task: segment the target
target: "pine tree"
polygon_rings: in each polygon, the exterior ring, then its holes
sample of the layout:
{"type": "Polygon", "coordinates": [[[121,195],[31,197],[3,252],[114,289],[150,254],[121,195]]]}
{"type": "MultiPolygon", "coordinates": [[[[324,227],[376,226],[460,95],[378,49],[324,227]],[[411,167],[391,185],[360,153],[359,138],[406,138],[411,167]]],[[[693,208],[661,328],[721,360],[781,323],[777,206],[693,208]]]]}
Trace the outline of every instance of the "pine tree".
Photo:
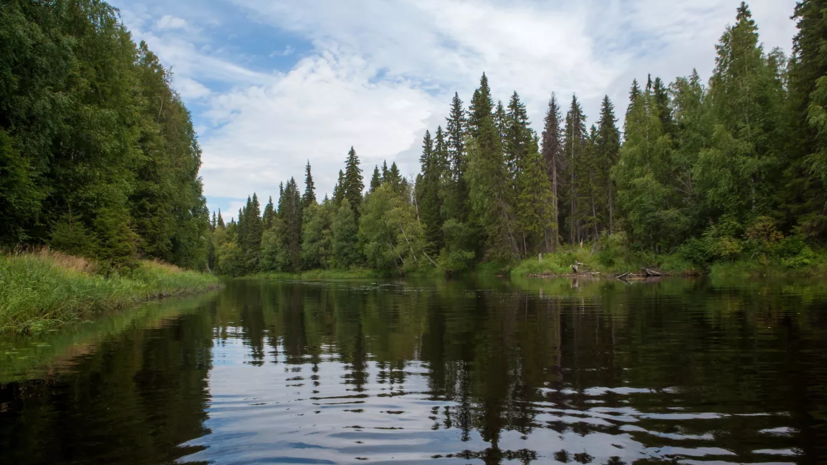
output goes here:
{"type": "Polygon", "coordinates": [[[555,250],[559,242],[558,185],[558,173],[561,157],[563,137],[560,129],[561,120],[560,109],[553,92],[549,103],[549,107],[545,119],[545,124],[543,134],[542,153],[546,168],[547,175],[550,180],[553,198],[552,201],[553,205],[552,210],[554,217],[554,225],[555,235],[552,237],[551,250],[555,250]]]}
{"type": "Polygon", "coordinates": [[[310,162],[308,161],[306,165],[305,173],[305,190],[301,200],[304,208],[317,203],[315,192],[315,186],[312,175],[310,162]]]}
{"type": "Polygon", "coordinates": [[[225,224],[221,214],[221,210],[219,209],[218,213],[218,217],[217,224],[219,228],[225,228],[225,224]]]}

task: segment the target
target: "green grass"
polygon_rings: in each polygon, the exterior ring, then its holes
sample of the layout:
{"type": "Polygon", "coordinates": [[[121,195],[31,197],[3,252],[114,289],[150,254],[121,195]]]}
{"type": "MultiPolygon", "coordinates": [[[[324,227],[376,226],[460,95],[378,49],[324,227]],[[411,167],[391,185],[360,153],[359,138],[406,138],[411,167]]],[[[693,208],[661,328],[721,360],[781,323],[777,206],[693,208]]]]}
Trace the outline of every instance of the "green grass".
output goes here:
{"type": "Polygon", "coordinates": [[[135,270],[118,276],[103,277],[95,273],[95,264],[84,259],[44,250],[31,253],[7,255],[0,255],[0,333],[31,333],[53,328],[69,322],[93,319],[109,311],[126,307],[147,300],[168,296],[199,292],[218,287],[220,282],[214,276],[191,271],[185,271],[173,266],[151,261],[142,261],[135,270]]]}
{"type": "Polygon", "coordinates": [[[624,273],[628,271],[636,273],[643,267],[658,269],[666,274],[683,275],[697,274],[696,267],[676,254],[668,255],[660,255],[603,250],[592,254],[591,247],[586,246],[582,248],[576,247],[562,249],[556,253],[544,254],[541,262],[535,257],[523,260],[510,269],[511,277],[522,277],[535,275],[554,276],[566,276],[574,273],[570,266],[576,262],[581,262],[580,271],[596,272],[608,276],[624,273]]]}
{"type": "Polygon", "coordinates": [[[757,257],[750,259],[745,258],[733,261],[725,261],[714,263],[710,268],[709,275],[715,278],[809,278],[817,277],[827,278],[827,251],[820,250],[815,252],[804,261],[792,262],[776,258],[757,257]]]}

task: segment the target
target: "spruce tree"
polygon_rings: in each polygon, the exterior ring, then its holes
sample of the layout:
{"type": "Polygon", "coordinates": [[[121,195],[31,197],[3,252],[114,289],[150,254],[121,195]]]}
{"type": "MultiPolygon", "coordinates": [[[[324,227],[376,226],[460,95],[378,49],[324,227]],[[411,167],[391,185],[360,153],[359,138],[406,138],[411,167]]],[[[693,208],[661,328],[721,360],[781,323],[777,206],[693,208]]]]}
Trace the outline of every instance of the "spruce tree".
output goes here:
{"type": "Polygon", "coordinates": [[[461,224],[467,221],[469,208],[468,199],[468,188],[465,173],[467,169],[467,156],[465,146],[465,138],[468,132],[467,127],[467,121],[463,104],[456,92],[451,103],[449,115],[446,119],[446,146],[450,165],[447,192],[445,203],[445,215],[447,219],[454,219],[461,224]]]}
{"type": "Polygon", "coordinates": [[[345,196],[345,187],[344,174],[342,170],[339,170],[337,182],[334,186],[332,196],[332,200],[336,205],[340,205],[342,200],[345,196]]]}
{"type": "Polygon", "coordinates": [[[362,200],[362,194],[364,187],[362,172],[359,159],[353,147],[351,147],[346,161],[346,165],[343,182],[343,196],[348,199],[350,205],[356,215],[358,220],[359,210],[362,200]]]}
{"type": "Polygon", "coordinates": [[[480,224],[486,237],[486,255],[493,259],[518,259],[520,250],[514,218],[514,193],[509,180],[503,155],[502,138],[492,115],[493,105],[487,79],[483,74],[480,87],[475,91],[470,118],[473,137],[468,147],[469,157],[468,175],[470,196],[476,221],[480,224]]]}
{"type": "Polygon", "coordinates": [[[220,208],[218,212],[218,217],[217,224],[219,228],[225,228],[225,225],[221,212],[220,208]]]}
{"type": "Polygon", "coordinates": [[[825,0],[802,0],[797,3],[794,14],[798,30],[793,43],[793,56],[789,69],[789,98],[790,130],[786,138],[787,142],[788,164],[783,192],[783,210],[787,217],[786,222],[794,226],[795,231],[809,237],[827,237],[827,123],[827,73],[827,49],[824,44],[827,33],[827,18],[824,13],[827,8],[825,0]]]}
{"type": "Polygon", "coordinates": [[[275,208],[273,202],[272,196],[270,196],[267,204],[264,209],[262,217],[264,229],[270,229],[273,225],[275,218],[275,208]]]}
{"type": "Polygon", "coordinates": [[[759,42],[757,27],[746,4],[742,3],[738,10],[736,24],[728,27],[717,46],[716,65],[710,82],[709,99],[711,111],[716,123],[711,148],[703,151],[696,169],[699,186],[705,198],[705,215],[713,220],[722,216],[728,219],[746,224],[759,217],[770,213],[774,208],[780,181],[781,142],[783,138],[782,107],[784,97],[783,86],[776,63],[765,54],[759,42]]]}
{"type": "MultiPolygon", "coordinates": [[[[555,231],[559,233],[558,194],[558,173],[561,157],[562,146],[563,138],[560,126],[561,122],[560,107],[556,100],[556,95],[552,93],[545,119],[542,144],[542,155],[545,163],[547,175],[550,180],[553,198],[552,200],[553,206],[552,210],[554,217],[555,231]]],[[[555,250],[559,240],[559,234],[555,234],[552,238],[551,250],[555,250]]]]}
{"type": "Polygon", "coordinates": [[[585,155],[587,135],[585,122],[586,120],[576,96],[573,96],[571,105],[566,117],[565,126],[563,150],[561,158],[561,193],[562,207],[560,213],[561,226],[565,227],[571,244],[578,242],[582,237],[578,215],[580,191],[580,184],[584,182],[583,176],[588,173],[579,173],[577,169],[580,159],[585,155]]]}
{"type": "Polygon", "coordinates": [[[305,174],[305,190],[301,200],[302,202],[302,206],[306,208],[310,205],[316,204],[317,202],[315,192],[315,186],[311,171],[311,166],[309,160],[306,165],[305,174]]]}
{"type": "Polygon", "coordinates": [[[442,223],[440,213],[440,206],[439,189],[441,174],[441,166],[436,154],[430,132],[426,131],[423,141],[422,154],[420,158],[421,174],[420,180],[417,184],[417,201],[420,217],[424,225],[425,235],[427,243],[426,250],[431,254],[436,255],[442,247],[442,223]]]}
{"type": "Polygon", "coordinates": [[[381,185],[382,181],[378,165],[376,165],[371,178],[369,192],[372,193],[381,185]]]}
{"type": "Polygon", "coordinates": [[[616,209],[615,204],[615,186],[610,174],[611,169],[617,164],[620,148],[620,133],[616,125],[617,121],[614,112],[614,107],[607,94],[602,101],[601,112],[595,142],[595,149],[597,176],[606,209],[604,223],[607,221],[609,233],[613,232],[616,209]]]}

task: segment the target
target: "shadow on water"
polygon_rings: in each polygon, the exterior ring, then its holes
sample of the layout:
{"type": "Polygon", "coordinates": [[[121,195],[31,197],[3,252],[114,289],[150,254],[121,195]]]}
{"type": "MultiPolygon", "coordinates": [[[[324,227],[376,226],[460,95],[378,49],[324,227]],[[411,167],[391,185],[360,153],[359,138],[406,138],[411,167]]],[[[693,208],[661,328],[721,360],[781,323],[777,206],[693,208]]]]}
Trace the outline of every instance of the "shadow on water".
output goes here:
{"type": "Polygon", "coordinates": [[[717,282],[677,279],[626,284],[618,281],[480,279],[472,281],[445,280],[288,282],[234,281],[216,295],[185,301],[171,301],[142,308],[135,316],[82,327],[35,341],[0,341],[0,355],[6,353],[0,390],[0,463],[353,463],[357,461],[408,463],[609,463],[812,463],[827,458],[827,286],[817,283],[717,282]]]}

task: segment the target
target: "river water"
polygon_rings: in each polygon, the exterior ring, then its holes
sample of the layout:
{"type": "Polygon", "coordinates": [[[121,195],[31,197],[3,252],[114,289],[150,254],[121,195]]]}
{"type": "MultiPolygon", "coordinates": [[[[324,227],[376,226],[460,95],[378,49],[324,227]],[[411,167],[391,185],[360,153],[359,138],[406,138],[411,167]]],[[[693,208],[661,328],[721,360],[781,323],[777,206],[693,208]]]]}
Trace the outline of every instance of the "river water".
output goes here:
{"type": "Polygon", "coordinates": [[[820,283],[717,282],[676,279],[646,282],[487,279],[471,281],[232,281],[221,291],[191,299],[173,299],[36,338],[0,339],[0,464],[333,463],[599,463],[814,463],[827,460],[827,285],[820,283]]]}

